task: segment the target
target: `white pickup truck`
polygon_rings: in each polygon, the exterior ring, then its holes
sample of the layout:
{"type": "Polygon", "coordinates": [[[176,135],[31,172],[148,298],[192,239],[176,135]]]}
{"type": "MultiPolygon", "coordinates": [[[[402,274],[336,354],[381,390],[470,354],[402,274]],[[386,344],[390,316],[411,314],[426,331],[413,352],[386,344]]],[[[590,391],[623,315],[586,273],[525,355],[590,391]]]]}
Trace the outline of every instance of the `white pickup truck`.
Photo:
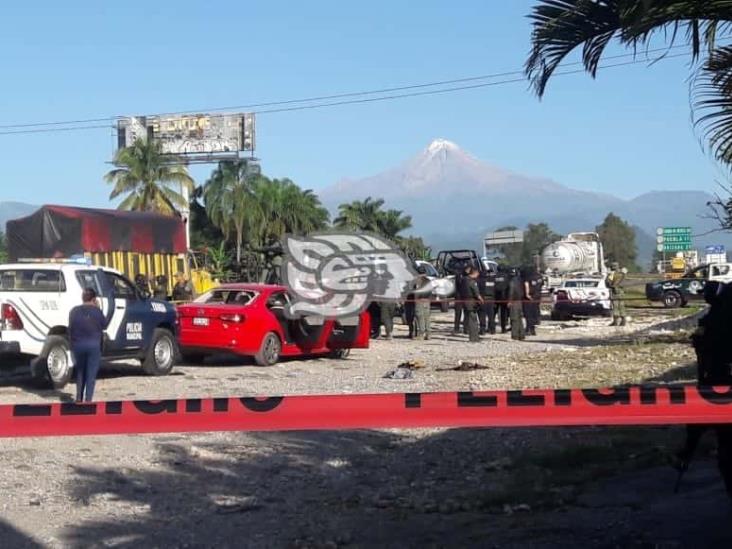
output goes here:
{"type": "Polygon", "coordinates": [[[170,372],[179,353],[176,339],[177,325],[177,314],[172,304],[155,300],[141,294],[132,283],[117,271],[78,263],[39,262],[0,265],[0,355],[30,356],[31,373],[35,379],[49,381],[56,388],[63,387],[70,379],[73,365],[68,337],[68,321],[70,309],[80,304],[83,289],[90,287],[96,291],[107,323],[103,348],[104,359],[139,359],[145,372],[151,375],[164,375],[170,372]]]}

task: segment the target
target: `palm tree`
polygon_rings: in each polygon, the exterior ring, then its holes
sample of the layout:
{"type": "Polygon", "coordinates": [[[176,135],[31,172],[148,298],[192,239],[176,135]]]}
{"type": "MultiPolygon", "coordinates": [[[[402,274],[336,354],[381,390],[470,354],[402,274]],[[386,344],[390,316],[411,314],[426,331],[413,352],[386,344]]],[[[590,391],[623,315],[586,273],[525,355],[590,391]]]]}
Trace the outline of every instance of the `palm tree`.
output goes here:
{"type": "Polygon", "coordinates": [[[540,0],[529,17],[533,20],[532,49],[525,68],[536,92],[541,98],[552,75],[569,53],[581,46],[583,67],[594,77],[607,44],[616,37],[622,45],[635,49],[641,46],[648,46],[654,36],[661,34],[670,46],[680,39],[690,46],[693,60],[703,62],[694,64],[694,84],[693,101],[696,125],[701,128],[716,159],[729,164],[732,160],[732,47],[717,45],[719,38],[729,39],[732,20],[732,1],[726,0],[540,0]]]}
{"type": "Polygon", "coordinates": [[[391,239],[396,239],[399,233],[412,227],[412,220],[411,216],[403,216],[403,211],[391,209],[380,213],[377,219],[378,230],[379,234],[391,239]]]}
{"type": "Polygon", "coordinates": [[[175,158],[162,154],[160,142],[137,140],[129,147],[119,150],[115,156],[114,162],[118,167],[105,174],[105,182],[115,185],[109,199],[114,199],[122,195],[129,195],[119,204],[118,209],[156,212],[172,215],[188,206],[186,199],[178,190],[170,187],[175,186],[191,194],[194,189],[194,182],[183,165],[174,165],[175,158]]]}
{"type": "Polygon", "coordinates": [[[334,220],[334,227],[352,230],[356,230],[380,233],[379,219],[382,212],[381,208],[384,203],[384,199],[378,199],[374,200],[370,197],[362,201],[357,200],[339,206],[339,215],[334,220]]]}
{"type": "Polygon", "coordinates": [[[202,193],[207,214],[212,222],[219,228],[227,239],[234,233],[236,241],[236,255],[237,263],[241,262],[242,251],[245,234],[251,234],[256,232],[257,223],[260,218],[260,210],[254,194],[254,184],[262,176],[254,174],[250,168],[248,161],[243,159],[234,161],[221,161],[205,184],[202,193]]]}

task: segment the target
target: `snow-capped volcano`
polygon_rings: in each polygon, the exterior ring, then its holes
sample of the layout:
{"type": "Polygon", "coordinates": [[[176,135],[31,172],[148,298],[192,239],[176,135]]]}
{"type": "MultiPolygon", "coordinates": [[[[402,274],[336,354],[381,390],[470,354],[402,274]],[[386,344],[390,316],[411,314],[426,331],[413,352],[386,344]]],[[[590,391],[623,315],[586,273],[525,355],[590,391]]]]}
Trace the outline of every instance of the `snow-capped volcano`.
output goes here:
{"type": "MultiPolygon", "coordinates": [[[[701,217],[711,196],[699,191],[648,193],[631,200],[625,200],[606,194],[575,190],[546,178],[528,176],[513,172],[481,160],[447,139],[435,139],[424,149],[400,165],[378,174],[360,179],[346,179],[319,192],[319,196],[332,213],[336,213],[340,204],[368,197],[385,199],[385,207],[399,209],[413,218],[413,234],[420,235],[438,249],[449,244],[480,248],[482,235],[501,226],[513,225],[523,228],[528,223],[547,222],[553,230],[563,233],[593,230],[611,211],[652,236],[658,226],[691,225],[697,234],[713,229],[713,222],[701,217]]],[[[727,239],[716,236],[714,243],[727,243],[727,239]]],[[[711,242],[698,242],[703,245],[711,242]]]]}
{"type": "Polygon", "coordinates": [[[566,192],[571,193],[576,192],[549,180],[522,176],[485,162],[465,151],[456,144],[446,139],[435,139],[423,150],[399,166],[377,175],[357,180],[346,179],[327,189],[322,193],[324,197],[336,195],[345,199],[350,197],[359,198],[370,196],[386,198],[413,197],[418,194],[423,198],[452,196],[456,193],[502,194],[519,192],[524,193],[566,192]]]}

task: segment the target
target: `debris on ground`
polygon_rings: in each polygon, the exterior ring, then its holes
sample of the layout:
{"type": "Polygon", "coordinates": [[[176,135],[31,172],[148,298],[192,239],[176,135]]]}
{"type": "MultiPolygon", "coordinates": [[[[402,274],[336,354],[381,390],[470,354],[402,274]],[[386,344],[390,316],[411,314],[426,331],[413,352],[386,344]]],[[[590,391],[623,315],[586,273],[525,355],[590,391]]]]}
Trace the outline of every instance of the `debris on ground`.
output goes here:
{"type": "Polygon", "coordinates": [[[476,362],[466,361],[461,360],[456,367],[438,369],[438,371],[470,371],[480,369],[489,369],[489,367],[476,362]]]}
{"type": "Polygon", "coordinates": [[[405,368],[411,370],[420,369],[425,367],[425,363],[420,360],[411,360],[400,363],[397,368],[405,368]]]}
{"type": "Polygon", "coordinates": [[[399,366],[394,370],[387,372],[383,377],[386,379],[411,379],[413,376],[413,370],[409,368],[399,366]]]}

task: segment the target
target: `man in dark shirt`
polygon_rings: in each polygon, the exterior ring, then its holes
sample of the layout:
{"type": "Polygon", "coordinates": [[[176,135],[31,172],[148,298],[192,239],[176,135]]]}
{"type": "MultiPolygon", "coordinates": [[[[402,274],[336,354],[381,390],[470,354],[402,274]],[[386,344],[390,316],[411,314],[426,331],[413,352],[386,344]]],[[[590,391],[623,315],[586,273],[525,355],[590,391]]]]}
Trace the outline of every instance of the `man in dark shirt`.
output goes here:
{"type": "Polygon", "coordinates": [[[82,294],[82,305],[74,307],[70,312],[69,317],[68,330],[76,377],[76,383],[77,391],[76,402],[92,402],[96,379],[101,361],[102,338],[106,322],[103,314],[98,305],[96,292],[91,288],[86,288],[82,294]]]}

